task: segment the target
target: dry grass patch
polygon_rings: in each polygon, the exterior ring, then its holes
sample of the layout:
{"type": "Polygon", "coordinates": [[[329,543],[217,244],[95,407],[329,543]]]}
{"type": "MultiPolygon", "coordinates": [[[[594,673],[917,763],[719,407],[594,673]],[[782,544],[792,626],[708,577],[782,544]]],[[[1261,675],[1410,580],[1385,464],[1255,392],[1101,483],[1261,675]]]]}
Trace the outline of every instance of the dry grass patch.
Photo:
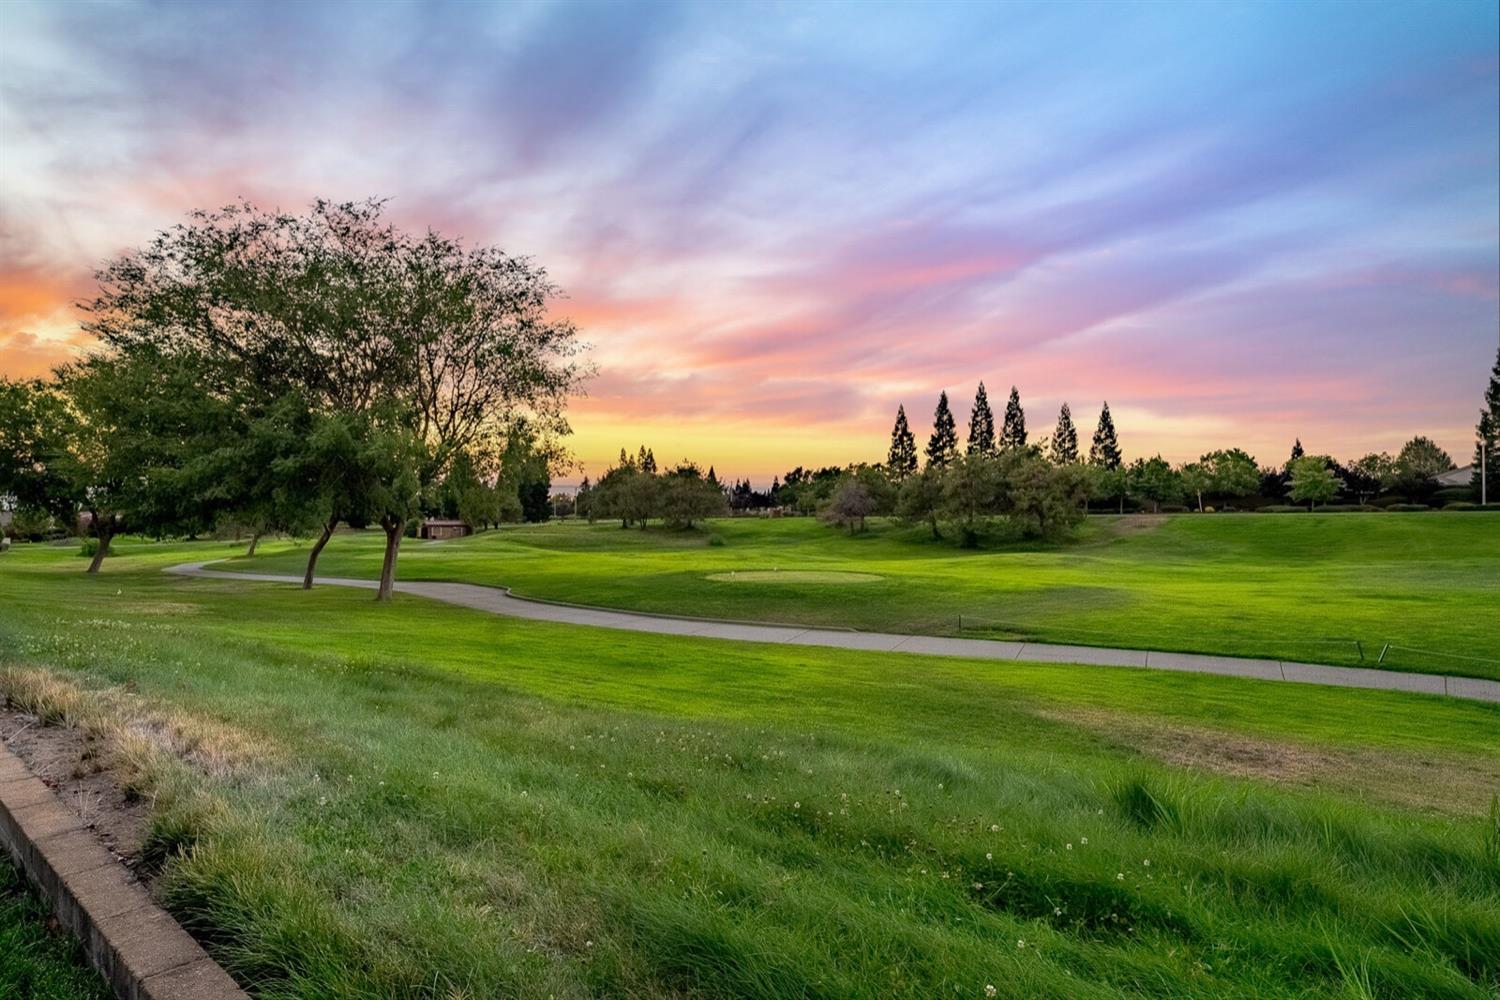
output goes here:
{"type": "Polygon", "coordinates": [[[1383,749],[1340,749],[1258,737],[1229,731],[1101,711],[1079,709],[1038,713],[1048,718],[1081,726],[1114,746],[1131,750],[1171,765],[1233,777],[1274,782],[1455,816],[1482,816],[1489,810],[1500,787],[1500,757],[1475,755],[1462,757],[1383,749]]]}
{"type": "Polygon", "coordinates": [[[261,759],[259,746],[243,733],[216,721],[146,705],[124,689],[87,690],[46,669],[10,665],[0,670],[0,736],[100,837],[120,858],[133,865],[141,859],[157,794],[182,779],[185,770],[220,780],[241,773],[261,759]]]}

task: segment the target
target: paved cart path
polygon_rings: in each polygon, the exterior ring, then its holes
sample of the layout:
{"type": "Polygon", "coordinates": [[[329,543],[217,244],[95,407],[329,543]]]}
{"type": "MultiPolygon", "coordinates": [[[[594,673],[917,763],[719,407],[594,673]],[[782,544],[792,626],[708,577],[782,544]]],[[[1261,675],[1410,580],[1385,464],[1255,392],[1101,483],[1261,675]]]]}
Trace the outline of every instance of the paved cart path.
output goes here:
{"type": "MultiPolygon", "coordinates": [[[[633,631],[745,641],[988,659],[1146,668],[1336,686],[1416,692],[1500,703],[1500,681],[1441,675],[1222,656],[1084,646],[897,634],[717,621],[629,612],[517,598],[505,589],[455,582],[397,581],[397,591],[511,617],[633,631]]],[[[166,572],[187,576],[301,585],[301,576],[230,572],[205,568],[204,562],[171,566],[166,572]]],[[[318,584],[375,589],[375,580],[319,577],[318,584]]]]}

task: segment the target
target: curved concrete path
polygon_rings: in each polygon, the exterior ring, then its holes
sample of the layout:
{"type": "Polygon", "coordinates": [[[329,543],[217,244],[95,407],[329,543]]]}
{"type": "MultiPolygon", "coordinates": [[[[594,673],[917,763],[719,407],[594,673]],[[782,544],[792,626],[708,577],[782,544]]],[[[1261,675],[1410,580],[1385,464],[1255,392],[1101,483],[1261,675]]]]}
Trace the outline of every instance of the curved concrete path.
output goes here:
{"type": "MultiPolygon", "coordinates": [[[[1097,647],[882,633],[718,621],[628,612],[518,598],[505,589],[462,583],[424,581],[396,582],[397,591],[511,617],[651,633],[758,642],[999,660],[1016,660],[1146,668],[1336,686],[1403,691],[1500,703],[1500,681],[1441,675],[1248,658],[1097,647]]],[[[207,569],[207,562],[171,566],[165,572],[187,576],[262,582],[301,584],[301,576],[229,572],[207,569]]],[[[375,580],[319,577],[319,584],[376,589],[375,580]]]]}

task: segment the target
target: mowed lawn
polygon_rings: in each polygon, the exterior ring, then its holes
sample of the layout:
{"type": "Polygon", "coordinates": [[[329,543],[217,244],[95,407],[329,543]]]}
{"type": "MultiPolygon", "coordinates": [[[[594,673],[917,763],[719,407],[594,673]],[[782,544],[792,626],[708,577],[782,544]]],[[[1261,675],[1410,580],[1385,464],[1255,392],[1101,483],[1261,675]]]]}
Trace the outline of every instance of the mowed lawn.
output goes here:
{"type": "MultiPolygon", "coordinates": [[[[416,998],[565,997],[1491,997],[1500,980],[1500,707],[1411,695],[1128,670],[929,658],[651,636],[511,620],[406,597],[378,606],[366,592],[164,577],[161,566],[230,551],[203,545],[126,545],[101,576],[86,577],[74,549],[25,547],[0,558],[0,683],[22,700],[42,676],[64,679],[174,753],[136,768],[135,784],[155,805],[146,854],[165,902],[258,997],[416,998]]],[[[809,532],[810,547],[838,545],[809,532]]]]}
{"type": "MultiPolygon", "coordinates": [[[[699,531],[621,530],[617,525],[571,523],[506,529],[439,543],[405,542],[398,575],[509,586],[519,595],[656,612],[942,635],[964,633],[1066,643],[1242,655],[1373,667],[1387,643],[1383,667],[1500,678],[1500,513],[1429,514],[1191,515],[1090,519],[1074,542],[1059,545],[1013,544],[971,552],[928,538],[925,530],[881,522],[855,538],[810,519],[722,519],[699,531]]],[[[377,576],[383,539],[371,532],[337,535],[319,563],[327,575],[377,576]]],[[[300,574],[307,547],[282,544],[236,566],[300,574]]]]}

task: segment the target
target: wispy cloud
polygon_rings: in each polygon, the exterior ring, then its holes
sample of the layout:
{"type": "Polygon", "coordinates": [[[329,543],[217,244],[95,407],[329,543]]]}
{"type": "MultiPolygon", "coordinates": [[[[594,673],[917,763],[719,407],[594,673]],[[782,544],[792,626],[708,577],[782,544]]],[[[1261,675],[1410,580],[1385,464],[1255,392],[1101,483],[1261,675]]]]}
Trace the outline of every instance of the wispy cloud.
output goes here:
{"type": "Polygon", "coordinates": [[[1291,437],[1341,454],[1422,431],[1460,453],[1500,326],[1500,58],[1494,5],[1069,4],[814,6],[747,4],[19,4],[0,10],[0,371],[30,374],[77,347],[72,302],[97,263],[196,208],[243,196],[293,209],[317,197],[390,196],[395,217],[536,256],[571,293],[565,305],[595,344],[603,373],[575,414],[578,454],[597,471],[619,448],[651,436],[659,454],[688,453],[761,478],[796,461],[878,457],[897,402],[921,424],[942,387],[963,407],[980,378],[997,394],[1019,385],[1036,428],[1048,427],[1066,398],[1082,423],[1108,397],[1129,451],[1182,455],[1232,442],[1278,457],[1291,437]]]}

